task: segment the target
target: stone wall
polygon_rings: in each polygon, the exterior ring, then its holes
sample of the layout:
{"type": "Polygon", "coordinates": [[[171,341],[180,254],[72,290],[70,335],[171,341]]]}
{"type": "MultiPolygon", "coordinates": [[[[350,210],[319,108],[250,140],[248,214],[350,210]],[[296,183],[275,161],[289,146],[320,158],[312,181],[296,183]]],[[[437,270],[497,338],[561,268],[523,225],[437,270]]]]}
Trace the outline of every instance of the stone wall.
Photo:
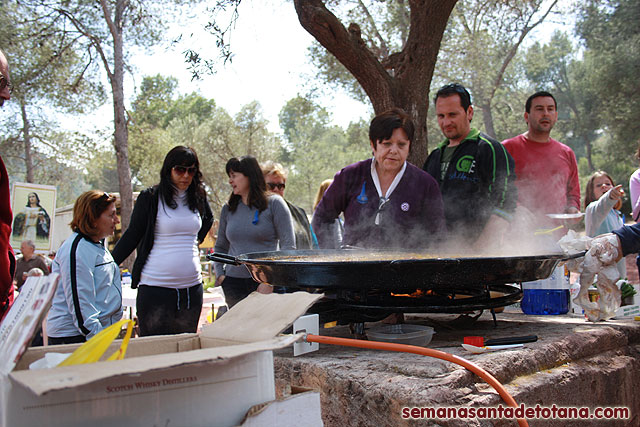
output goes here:
{"type": "MultiPolygon", "coordinates": [[[[635,385],[640,375],[640,322],[614,321],[592,324],[579,317],[559,316],[528,316],[518,313],[499,314],[497,328],[486,313],[475,325],[463,331],[454,329],[447,324],[429,317],[413,316],[409,322],[435,325],[437,333],[429,346],[470,360],[488,371],[502,383],[518,404],[552,406],[628,406],[632,412],[632,420],[611,421],[604,425],[640,425],[640,393],[635,393],[635,385]],[[491,338],[537,334],[540,339],[520,349],[475,355],[465,352],[460,345],[465,335],[478,335],[491,338]]],[[[474,374],[456,364],[420,355],[322,345],[320,351],[295,358],[290,355],[291,349],[277,352],[275,360],[277,387],[282,394],[290,384],[300,385],[321,391],[323,419],[327,426],[392,426],[415,425],[471,426],[513,426],[516,422],[503,420],[422,420],[418,422],[404,420],[401,415],[402,407],[495,406],[503,402],[495,390],[474,374]]],[[[531,426],[585,425],[584,421],[557,420],[553,421],[528,420],[531,426]]],[[[346,326],[321,331],[322,335],[350,337],[346,326]]]]}

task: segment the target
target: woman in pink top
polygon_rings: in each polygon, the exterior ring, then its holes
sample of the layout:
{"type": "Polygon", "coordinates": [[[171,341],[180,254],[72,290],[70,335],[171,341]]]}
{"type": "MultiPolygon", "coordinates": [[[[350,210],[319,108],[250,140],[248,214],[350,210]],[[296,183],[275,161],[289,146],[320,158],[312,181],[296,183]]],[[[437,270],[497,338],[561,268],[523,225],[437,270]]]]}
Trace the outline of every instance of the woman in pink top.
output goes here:
{"type": "MultiPolygon", "coordinates": [[[[630,195],[632,208],[632,212],[633,220],[637,222],[639,221],[640,213],[640,167],[632,174],[629,181],[630,195]]],[[[640,160],[640,142],[638,149],[636,153],[636,158],[640,160]]]]}
{"type": "MultiPolygon", "coordinates": [[[[629,182],[630,195],[630,199],[632,207],[632,216],[634,221],[638,222],[640,218],[640,167],[631,176],[629,182]]],[[[636,259],[636,266],[637,264],[639,275],[640,273],[640,255],[638,255],[636,259]]],[[[636,154],[636,158],[640,161],[640,141],[636,154]]]]}

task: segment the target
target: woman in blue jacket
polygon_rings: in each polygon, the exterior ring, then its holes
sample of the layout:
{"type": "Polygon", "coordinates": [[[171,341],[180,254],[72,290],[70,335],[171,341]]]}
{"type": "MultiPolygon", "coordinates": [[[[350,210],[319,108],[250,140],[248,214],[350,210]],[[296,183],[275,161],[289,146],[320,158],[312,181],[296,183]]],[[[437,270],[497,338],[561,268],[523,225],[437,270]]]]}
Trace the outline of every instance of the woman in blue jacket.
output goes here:
{"type": "Polygon", "coordinates": [[[108,326],[120,320],[122,316],[122,292],[119,268],[104,244],[104,239],[113,234],[116,226],[120,222],[116,213],[115,196],[100,191],[92,190],[81,195],[74,204],[71,226],[73,233],[62,245],[58,251],[52,265],[52,273],[58,273],[60,278],[47,319],[47,333],[50,344],[67,344],[84,342],[108,326]]]}

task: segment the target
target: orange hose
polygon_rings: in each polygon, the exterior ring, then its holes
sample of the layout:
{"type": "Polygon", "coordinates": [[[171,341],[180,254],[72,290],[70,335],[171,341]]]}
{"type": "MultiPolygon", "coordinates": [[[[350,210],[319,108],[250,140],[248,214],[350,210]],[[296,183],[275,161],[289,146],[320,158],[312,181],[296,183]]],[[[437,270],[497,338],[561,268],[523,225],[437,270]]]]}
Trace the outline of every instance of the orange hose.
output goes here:
{"type": "MultiPolygon", "coordinates": [[[[343,338],[331,337],[308,334],[304,337],[307,342],[314,342],[322,344],[329,344],[370,349],[411,353],[432,357],[458,364],[477,375],[484,380],[495,389],[508,406],[515,408],[518,407],[517,403],[500,382],[488,372],[474,363],[460,357],[442,351],[421,347],[403,344],[399,344],[343,338]]],[[[518,426],[528,427],[527,419],[517,418],[518,426]]]]}

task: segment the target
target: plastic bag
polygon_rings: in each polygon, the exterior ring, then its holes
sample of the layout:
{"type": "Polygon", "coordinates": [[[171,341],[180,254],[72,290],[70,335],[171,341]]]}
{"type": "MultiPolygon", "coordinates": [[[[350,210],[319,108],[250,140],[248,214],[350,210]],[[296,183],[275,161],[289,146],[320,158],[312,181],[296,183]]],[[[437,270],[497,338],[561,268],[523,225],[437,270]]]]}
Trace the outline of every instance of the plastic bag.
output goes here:
{"type": "Polygon", "coordinates": [[[99,361],[102,356],[111,344],[119,335],[123,325],[127,323],[127,331],[119,349],[114,352],[107,360],[120,360],[124,358],[133,329],[133,321],[129,319],[124,319],[104,329],[77,349],[66,359],[56,366],[69,366],[81,364],[93,363],[99,361]]]}
{"type": "Polygon", "coordinates": [[[44,369],[53,368],[59,365],[63,361],[71,355],[70,353],[46,353],[44,357],[33,362],[29,366],[30,370],[44,369]]]}
{"type": "Polygon", "coordinates": [[[619,273],[615,264],[618,255],[617,238],[614,234],[606,234],[593,239],[589,244],[589,249],[578,268],[580,276],[581,289],[574,302],[583,308],[588,319],[593,322],[610,319],[615,316],[616,310],[621,306],[621,292],[616,283],[619,278],[619,273]],[[597,286],[600,296],[597,303],[591,302],[588,297],[588,288],[593,282],[597,275],[597,286]]]}

